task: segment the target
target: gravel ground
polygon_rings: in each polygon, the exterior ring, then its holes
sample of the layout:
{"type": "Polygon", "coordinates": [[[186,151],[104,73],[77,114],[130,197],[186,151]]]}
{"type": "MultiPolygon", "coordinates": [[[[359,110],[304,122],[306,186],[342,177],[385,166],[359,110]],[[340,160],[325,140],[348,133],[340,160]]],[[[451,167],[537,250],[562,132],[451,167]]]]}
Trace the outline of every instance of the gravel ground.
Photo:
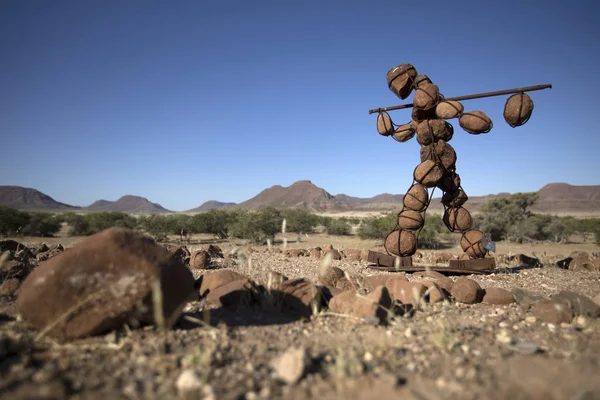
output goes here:
{"type": "MultiPolygon", "coordinates": [[[[388,325],[374,325],[356,318],[324,312],[307,319],[257,309],[232,311],[206,307],[200,302],[191,302],[173,330],[159,333],[151,328],[117,332],[64,344],[45,338],[35,342],[36,333],[16,315],[14,298],[2,297],[0,301],[0,392],[3,398],[138,399],[205,398],[209,399],[340,398],[379,399],[384,396],[418,399],[456,398],[461,399],[593,399],[600,398],[600,320],[578,317],[568,324],[554,325],[541,322],[516,304],[497,306],[482,304],[439,303],[421,306],[416,312],[392,319],[388,325]],[[275,377],[272,361],[292,348],[302,348],[304,372],[297,382],[286,383],[275,377]],[[182,394],[183,372],[193,377],[197,388],[182,394]]],[[[600,273],[561,270],[546,262],[543,268],[505,268],[494,274],[482,276],[469,275],[483,287],[520,288],[547,296],[569,289],[592,298],[600,293],[600,273]]],[[[233,268],[262,283],[270,270],[280,272],[290,278],[305,277],[316,282],[322,261],[311,257],[287,257],[282,254],[249,252],[247,248],[240,253],[233,268]]],[[[332,263],[352,275],[377,275],[382,273],[368,269],[365,262],[341,260],[332,263]]]]}

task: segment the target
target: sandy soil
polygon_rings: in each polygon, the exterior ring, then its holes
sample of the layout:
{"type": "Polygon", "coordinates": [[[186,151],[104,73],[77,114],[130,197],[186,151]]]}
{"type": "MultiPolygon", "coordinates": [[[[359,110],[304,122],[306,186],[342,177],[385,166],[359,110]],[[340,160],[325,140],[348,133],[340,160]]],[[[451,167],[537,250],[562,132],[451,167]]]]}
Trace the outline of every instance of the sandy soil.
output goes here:
{"type": "MultiPolygon", "coordinates": [[[[193,398],[225,399],[318,398],[379,399],[383,397],[417,399],[455,398],[460,399],[600,399],[600,321],[578,316],[570,323],[557,326],[540,322],[516,304],[503,306],[451,303],[424,304],[414,313],[393,318],[388,325],[373,325],[363,320],[325,312],[301,319],[271,311],[254,309],[234,312],[225,309],[206,307],[202,302],[190,302],[174,330],[158,332],[151,329],[115,332],[62,345],[46,338],[35,341],[36,332],[16,316],[14,298],[3,297],[0,303],[0,397],[13,399],[40,398],[101,399],[180,399],[175,383],[184,370],[194,370],[204,385],[193,398]],[[290,348],[304,347],[308,355],[305,375],[296,384],[286,384],[275,378],[269,363],[290,348]]],[[[521,288],[546,296],[568,289],[593,298],[600,293],[600,272],[576,272],[555,268],[551,261],[574,250],[597,252],[600,248],[591,244],[550,245],[544,244],[517,246],[500,242],[498,252],[536,254],[544,263],[544,268],[504,268],[491,275],[470,277],[484,287],[521,288]]],[[[240,246],[242,255],[234,268],[262,282],[269,270],[281,272],[290,278],[306,277],[316,282],[321,261],[310,257],[292,258],[279,254],[252,252],[241,242],[222,241],[218,244],[226,251],[240,246]]],[[[287,247],[307,248],[330,243],[338,248],[376,249],[382,243],[357,239],[310,235],[298,244],[289,233],[287,247]]],[[[367,275],[381,274],[367,268],[364,262],[341,260],[333,263],[350,274],[367,275]]],[[[212,238],[198,236],[190,247],[206,245],[212,238]]],[[[64,245],[73,245],[79,238],[57,238],[64,245]]],[[[25,242],[40,242],[39,238],[20,238],[25,242]]],[[[460,252],[452,248],[439,251],[460,252]]]]}

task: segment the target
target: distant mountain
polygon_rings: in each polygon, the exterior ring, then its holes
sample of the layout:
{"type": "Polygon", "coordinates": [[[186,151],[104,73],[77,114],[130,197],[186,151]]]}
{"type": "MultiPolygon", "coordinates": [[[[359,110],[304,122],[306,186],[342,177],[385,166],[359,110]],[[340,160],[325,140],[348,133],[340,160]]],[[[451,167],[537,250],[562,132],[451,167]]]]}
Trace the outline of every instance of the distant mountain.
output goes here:
{"type": "Polygon", "coordinates": [[[216,209],[227,208],[231,208],[231,207],[236,205],[236,203],[226,202],[221,202],[213,200],[211,200],[204,203],[200,206],[190,210],[189,210],[185,212],[191,213],[208,211],[216,209]]]}
{"type": "Polygon", "coordinates": [[[311,183],[311,181],[304,180],[293,183],[290,187],[284,187],[277,185],[264,190],[254,197],[244,202],[238,204],[232,207],[252,210],[266,207],[285,208],[300,208],[318,212],[343,210],[348,208],[348,203],[339,200],[325,190],[311,183]]]}
{"type": "Polygon", "coordinates": [[[21,187],[19,186],[0,186],[0,205],[2,205],[17,209],[35,211],[48,211],[59,212],[77,211],[81,208],[56,201],[51,197],[35,189],[21,187]]]}
{"type": "Polygon", "coordinates": [[[600,185],[579,186],[575,186],[565,183],[550,183],[538,191],[538,201],[532,209],[541,212],[591,212],[600,210],[600,185]]]}
{"type": "Polygon", "coordinates": [[[100,200],[83,209],[85,211],[92,212],[113,211],[136,214],[149,214],[166,213],[171,212],[163,207],[159,204],[150,202],[148,199],[142,197],[130,195],[126,195],[115,201],[100,200]]]}
{"type": "MultiPolygon", "coordinates": [[[[262,191],[254,197],[239,204],[219,202],[214,200],[208,201],[198,207],[185,212],[201,212],[216,209],[245,209],[254,210],[267,207],[284,208],[301,208],[316,212],[369,211],[399,211],[402,206],[403,195],[385,193],[369,198],[362,198],[341,194],[334,196],[307,180],[294,182],[289,188],[276,185],[262,191]]],[[[34,211],[63,212],[73,211],[82,212],[116,211],[137,214],[170,213],[167,209],[142,197],[129,195],[122,197],[116,201],[99,200],[87,207],[78,207],[58,202],[49,196],[34,189],[15,186],[0,186],[0,204],[18,209],[34,211]]],[[[582,213],[591,213],[600,214],[600,185],[576,186],[565,183],[551,183],[538,190],[538,202],[531,208],[534,212],[573,214],[582,213]]],[[[509,196],[509,192],[482,196],[470,196],[466,206],[471,212],[478,212],[481,206],[490,200],[509,196]]],[[[436,191],[428,210],[437,213],[444,211],[439,197],[441,193],[436,191]]]]}

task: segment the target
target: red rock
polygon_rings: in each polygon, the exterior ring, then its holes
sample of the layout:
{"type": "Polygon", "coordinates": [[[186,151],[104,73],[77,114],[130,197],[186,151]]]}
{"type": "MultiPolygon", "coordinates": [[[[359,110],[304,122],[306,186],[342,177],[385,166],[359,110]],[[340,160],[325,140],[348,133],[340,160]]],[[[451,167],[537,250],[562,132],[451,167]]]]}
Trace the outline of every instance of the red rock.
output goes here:
{"type": "Polygon", "coordinates": [[[332,298],[329,303],[329,307],[331,311],[355,316],[361,318],[376,318],[381,321],[385,321],[392,303],[391,298],[387,290],[384,286],[379,286],[372,292],[367,295],[359,295],[355,290],[347,290],[332,298]]]}
{"type": "Polygon", "coordinates": [[[347,249],[343,251],[344,256],[350,260],[355,261],[360,261],[361,259],[361,252],[360,250],[352,249],[347,249]]]}
{"type": "Polygon", "coordinates": [[[169,246],[165,246],[165,247],[174,258],[180,262],[184,264],[189,264],[191,254],[187,248],[188,247],[182,246],[175,246],[167,245],[169,246]]]}
{"type": "Polygon", "coordinates": [[[446,276],[435,279],[436,284],[442,289],[448,291],[446,292],[451,292],[452,286],[454,285],[454,281],[450,278],[446,276]]]}
{"type": "Polygon", "coordinates": [[[515,261],[518,266],[522,266],[535,267],[542,266],[542,265],[539,260],[539,259],[522,254],[516,254],[514,258],[515,261]]]}
{"type": "Polygon", "coordinates": [[[341,253],[337,250],[333,249],[325,253],[325,256],[327,256],[327,254],[330,254],[332,260],[341,260],[342,258],[342,257],[341,253]]]}
{"type": "Polygon", "coordinates": [[[220,258],[224,258],[224,255],[222,249],[218,246],[212,244],[208,246],[207,251],[207,252],[211,258],[212,259],[220,258]]]}
{"type": "Polygon", "coordinates": [[[286,256],[289,257],[301,257],[308,256],[309,254],[309,252],[307,250],[303,249],[290,249],[286,251],[286,256]]]}
{"type": "Polygon", "coordinates": [[[457,279],[452,286],[451,293],[454,299],[459,302],[466,304],[470,304],[479,303],[483,296],[483,291],[477,282],[467,278],[463,277],[457,279]]]}
{"type": "Polygon", "coordinates": [[[334,297],[342,293],[348,289],[342,289],[334,287],[326,286],[324,288],[323,286],[322,292],[326,291],[328,292],[327,299],[328,297],[328,301],[333,297],[334,297]]]}
{"type": "Polygon", "coordinates": [[[316,258],[321,258],[322,256],[322,250],[321,252],[320,248],[314,248],[310,250],[310,256],[316,258]]]}
{"type": "Polygon", "coordinates": [[[203,250],[196,250],[191,254],[190,261],[190,267],[193,269],[207,269],[210,265],[211,259],[207,251],[203,250]]]}
{"type": "Polygon", "coordinates": [[[318,282],[322,285],[335,287],[340,279],[344,278],[344,271],[337,267],[332,267],[330,266],[320,271],[319,278],[318,282]]]}
{"type": "Polygon", "coordinates": [[[586,296],[570,291],[561,291],[550,299],[556,302],[564,302],[572,309],[575,316],[584,316],[592,318],[596,318],[600,317],[600,306],[591,299],[586,296]]]}
{"type": "Polygon", "coordinates": [[[286,276],[278,272],[270,270],[267,274],[266,282],[266,286],[267,290],[279,290],[281,287],[282,283],[288,279],[286,276]]]}
{"type": "Polygon", "coordinates": [[[202,297],[206,296],[209,292],[214,290],[231,282],[243,279],[248,277],[244,275],[234,271],[230,269],[223,269],[221,270],[212,271],[207,273],[202,276],[202,281],[200,286],[199,295],[202,297]]]}
{"type": "Polygon", "coordinates": [[[536,293],[531,292],[518,288],[514,289],[514,296],[517,303],[526,311],[527,311],[536,303],[543,300],[548,300],[547,298],[536,293]]]}
{"type": "Polygon", "coordinates": [[[544,300],[534,304],[531,308],[531,313],[544,322],[558,325],[562,323],[571,323],[573,316],[573,311],[570,306],[564,303],[551,300],[544,300]]]}
{"type": "Polygon", "coordinates": [[[304,278],[283,281],[281,288],[283,305],[284,311],[290,311],[301,316],[305,316],[307,317],[313,314],[313,306],[317,312],[322,307],[323,298],[319,288],[304,278]]]}
{"type": "Polygon", "coordinates": [[[392,298],[404,304],[412,304],[414,307],[416,300],[424,298],[427,288],[424,284],[409,282],[405,279],[401,279],[401,277],[394,277],[386,282],[386,286],[392,298]]]}
{"type": "Polygon", "coordinates": [[[501,288],[495,287],[490,287],[485,289],[482,301],[484,303],[496,305],[504,305],[516,302],[514,294],[510,291],[501,288]]]}
{"type": "Polygon", "coordinates": [[[22,284],[17,301],[17,308],[23,319],[30,322],[36,329],[46,330],[48,335],[60,340],[66,340],[104,333],[121,327],[126,321],[136,320],[142,325],[155,322],[152,301],[153,286],[158,283],[161,290],[162,312],[166,326],[172,326],[193,291],[194,281],[192,274],[185,266],[173,260],[168,251],[143,235],[127,229],[111,228],[91,236],[75,245],[71,250],[62,253],[37,267],[22,284]],[[43,307],[39,306],[43,298],[43,307]]]}
{"type": "Polygon", "coordinates": [[[369,292],[373,291],[374,290],[378,287],[383,285],[384,286],[385,286],[387,281],[390,279],[390,275],[386,274],[387,275],[378,275],[368,276],[364,277],[362,286],[369,292]]]}
{"type": "Polygon", "coordinates": [[[209,292],[206,298],[207,303],[218,306],[222,306],[232,308],[236,308],[242,306],[251,306],[254,302],[256,297],[255,292],[256,285],[248,278],[244,278],[223,285],[209,292]]]}
{"type": "Polygon", "coordinates": [[[418,283],[424,285],[427,289],[424,296],[428,301],[430,303],[434,303],[442,301],[447,298],[443,290],[435,283],[431,281],[413,281],[413,283],[418,283]]]}
{"type": "Polygon", "coordinates": [[[588,260],[590,259],[590,257],[589,253],[582,251],[574,251],[567,257],[574,258],[582,258],[588,260]]]}
{"type": "Polygon", "coordinates": [[[7,279],[3,280],[0,284],[0,296],[14,296],[17,292],[20,286],[20,280],[15,278],[10,278],[12,279],[7,279]]]}
{"type": "Polygon", "coordinates": [[[4,262],[0,264],[0,283],[5,280],[15,278],[24,279],[30,271],[30,267],[24,262],[17,260],[4,261],[4,262]]]}
{"type": "Polygon", "coordinates": [[[367,261],[368,259],[369,250],[361,250],[361,260],[363,261],[367,261]]]}
{"type": "Polygon", "coordinates": [[[64,250],[61,245],[61,248],[56,247],[52,248],[45,252],[37,254],[36,259],[39,262],[43,262],[48,260],[56,256],[64,251],[64,250]]]}
{"type": "Polygon", "coordinates": [[[345,277],[339,279],[335,286],[336,288],[344,290],[352,289],[355,290],[357,289],[357,285],[355,285],[351,282],[345,277]]]}
{"type": "Polygon", "coordinates": [[[569,270],[578,271],[594,271],[598,268],[585,256],[579,256],[574,258],[569,262],[568,267],[569,270]]]}

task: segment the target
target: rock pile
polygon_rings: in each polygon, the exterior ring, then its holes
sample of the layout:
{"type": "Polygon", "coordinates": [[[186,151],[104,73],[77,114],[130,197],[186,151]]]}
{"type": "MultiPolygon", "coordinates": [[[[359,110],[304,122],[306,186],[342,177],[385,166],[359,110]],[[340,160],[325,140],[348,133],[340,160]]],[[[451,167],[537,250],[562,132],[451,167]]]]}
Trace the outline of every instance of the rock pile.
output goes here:
{"type": "Polygon", "coordinates": [[[65,250],[61,244],[57,244],[49,246],[44,243],[38,246],[30,248],[14,240],[2,240],[0,243],[0,296],[13,296],[17,294],[22,282],[39,263],[47,260],[61,253],[65,250]]]}

